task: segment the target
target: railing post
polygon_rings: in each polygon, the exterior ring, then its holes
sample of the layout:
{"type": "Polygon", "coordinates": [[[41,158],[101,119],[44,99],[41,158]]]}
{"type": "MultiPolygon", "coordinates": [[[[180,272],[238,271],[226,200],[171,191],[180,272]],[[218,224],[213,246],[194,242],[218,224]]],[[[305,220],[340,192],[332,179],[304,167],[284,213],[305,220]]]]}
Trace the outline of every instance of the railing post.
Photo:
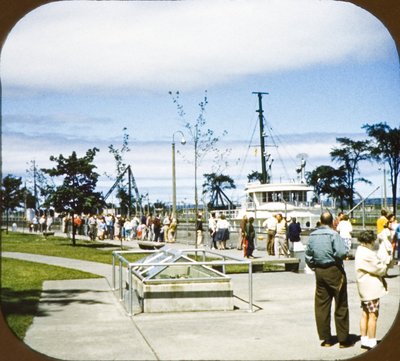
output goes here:
{"type": "Polygon", "coordinates": [[[252,262],[249,262],[249,312],[253,312],[253,290],[252,267],[252,262]]]}
{"type": "Polygon", "coordinates": [[[119,279],[120,295],[120,301],[124,300],[123,299],[123,284],[122,273],[123,275],[122,270],[122,261],[120,256],[119,261],[119,279]]]}
{"type": "Polygon", "coordinates": [[[133,293],[132,284],[132,268],[130,264],[128,266],[128,274],[129,292],[129,315],[132,316],[133,314],[132,309],[133,311],[133,300],[132,291],[133,293]]]}
{"type": "Polygon", "coordinates": [[[113,252],[112,263],[112,288],[114,292],[116,288],[115,268],[115,255],[113,252]]]}

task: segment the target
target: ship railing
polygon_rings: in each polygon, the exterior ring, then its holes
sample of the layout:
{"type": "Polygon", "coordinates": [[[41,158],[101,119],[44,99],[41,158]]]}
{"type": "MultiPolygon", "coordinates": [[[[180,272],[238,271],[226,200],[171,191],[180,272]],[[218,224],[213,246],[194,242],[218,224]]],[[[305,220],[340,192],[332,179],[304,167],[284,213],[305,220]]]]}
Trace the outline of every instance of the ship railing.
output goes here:
{"type": "Polygon", "coordinates": [[[230,220],[231,219],[236,219],[238,215],[240,208],[238,209],[231,209],[215,210],[215,211],[217,215],[222,214],[224,214],[226,218],[226,219],[230,220]]]}
{"type": "MultiPolygon", "coordinates": [[[[292,205],[298,208],[309,208],[313,206],[314,205],[310,202],[306,201],[298,202],[300,201],[285,201],[284,203],[286,203],[288,205],[292,205]]],[[[246,209],[253,210],[257,208],[257,207],[254,201],[249,201],[244,203],[244,206],[246,209]]],[[[258,207],[263,207],[261,206],[269,204],[274,203],[282,203],[282,202],[278,201],[273,202],[271,201],[267,201],[265,202],[260,202],[258,205],[258,207]]]]}

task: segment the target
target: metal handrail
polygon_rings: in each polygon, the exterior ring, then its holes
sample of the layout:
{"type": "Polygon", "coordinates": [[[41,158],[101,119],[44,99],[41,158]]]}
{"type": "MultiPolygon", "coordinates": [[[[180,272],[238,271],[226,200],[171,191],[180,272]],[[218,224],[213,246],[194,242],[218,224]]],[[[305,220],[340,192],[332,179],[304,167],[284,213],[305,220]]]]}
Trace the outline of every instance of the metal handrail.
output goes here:
{"type": "Polygon", "coordinates": [[[112,254],[113,258],[112,267],[112,289],[116,291],[116,279],[115,275],[116,259],[119,259],[119,287],[120,301],[123,301],[123,294],[122,265],[126,264],[129,274],[128,282],[129,288],[129,308],[128,312],[131,317],[133,314],[132,281],[132,275],[133,273],[141,279],[145,278],[133,269],[134,267],[143,266],[171,266],[214,265],[222,265],[222,273],[226,275],[226,265],[248,265],[248,277],[249,307],[248,312],[253,312],[253,288],[252,265],[252,261],[240,259],[239,258],[227,255],[222,255],[218,253],[210,251],[198,249],[183,249],[179,252],[184,253],[194,252],[197,256],[198,251],[203,253],[203,261],[183,262],[175,263],[177,262],[151,262],[147,263],[139,262],[130,262],[123,257],[122,254],[137,254],[161,252],[165,253],[169,253],[168,250],[144,250],[122,251],[113,251],[112,254]],[[208,253],[222,258],[222,261],[204,261],[207,252],[208,253]],[[230,259],[234,261],[226,260],[230,259]]]}

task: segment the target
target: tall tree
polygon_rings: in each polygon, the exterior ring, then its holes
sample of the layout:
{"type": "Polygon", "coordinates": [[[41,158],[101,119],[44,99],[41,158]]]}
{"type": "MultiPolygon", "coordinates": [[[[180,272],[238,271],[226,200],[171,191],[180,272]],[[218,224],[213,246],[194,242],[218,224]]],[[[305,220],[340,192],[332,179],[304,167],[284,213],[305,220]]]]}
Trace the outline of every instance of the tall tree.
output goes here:
{"type": "Polygon", "coordinates": [[[253,171],[247,175],[248,181],[249,182],[257,182],[257,181],[261,183],[263,180],[263,176],[261,172],[257,171],[253,171]]]}
{"type": "Polygon", "coordinates": [[[361,177],[359,178],[356,177],[359,172],[359,164],[361,161],[369,159],[370,151],[369,142],[365,140],[356,141],[346,137],[340,137],[335,139],[339,144],[339,146],[332,149],[330,153],[332,160],[340,163],[344,170],[346,175],[345,180],[345,185],[348,191],[347,195],[350,208],[353,208],[354,203],[355,185],[358,182],[371,183],[366,179],[361,177]]]}
{"type": "Polygon", "coordinates": [[[400,128],[392,128],[384,122],[372,125],[366,124],[361,128],[365,129],[369,137],[373,138],[373,143],[370,154],[372,158],[379,162],[384,162],[389,165],[390,173],[390,179],[392,191],[392,199],[393,213],[396,214],[397,204],[397,199],[398,179],[400,171],[400,128]]]}
{"type": "MultiPolygon", "coordinates": [[[[94,148],[88,150],[84,157],[79,158],[74,150],[68,158],[60,154],[59,157],[51,156],[50,160],[56,162],[56,166],[52,168],[42,170],[51,177],[61,178],[62,184],[56,187],[47,200],[46,205],[54,207],[57,212],[69,212],[72,216],[72,226],[74,223],[74,215],[76,214],[92,212],[105,205],[101,193],[94,191],[98,180],[99,174],[94,171],[96,167],[93,163],[94,158],[99,149],[94,148]]],[[[75,247],[75,227],[73,226],[72,238],[72,242],[75,247]]]]}
{"type": "Polygon", "coordinates": [[[349,191],[345,185],[346,181],[346,172],[343,166],[336,169],[331,166],[325,165],[321,165],[316,168],[312,171],[306,173],[307,183],[314,187],[314,193],[318,195],[318,199],[323,195],[328,195],[328,198],[331,198],[339,200],[340,207],[343,211],[346,201],[349,197],[349,191]]]}
{"type": "Polygon", "coordinates": [[[0,191],[0,197],[1,201],[0,206],[1,213],[6,212],[6,231],[8,234],[9,213],[23,204],[25,196],[25,188],[22,187],[22,181],[20,177],[18,178],[13,176],[9,174],[2,179],[0,191]]]}
{"type": "MultiPolygon", "coordinates": [[[[195,214],[199,213],[198,212],[198,168],[201,162],[209,152],[218,152],[216,145],[220,139],[220,137],[216,136],[211,128],[206,128],[207,124],[205,113],[206,113],[206,107],[208,103],[207,91],[205,91],[204,99],[199,104],[199,113],[195,121],[193,122],[186,120],[186,114],[183,106],[180,101],[180,94],[178,90],[175,94],[168,92],[172,96],[173,102],[177,108],[178,116],[184,121],[184,125],[188,132],[193,142],[194,150],[194,186],[195,214]]],[[[226,135],[227,131],[224,131],[222,135],[226,135]]]]}
{"type": "Polygon", "coordinates": [[[224,209],[229,205],[233,207],[232,201],[225,194],[224,190],[228,189],[232,189],[236,188],[234,181],[231,177],[223,174],[209,173],[211,174],[203,174],[205,180],[203,184],[203,194],[210,194],[210,200],[208,206],[213,209],[224,209]]]}

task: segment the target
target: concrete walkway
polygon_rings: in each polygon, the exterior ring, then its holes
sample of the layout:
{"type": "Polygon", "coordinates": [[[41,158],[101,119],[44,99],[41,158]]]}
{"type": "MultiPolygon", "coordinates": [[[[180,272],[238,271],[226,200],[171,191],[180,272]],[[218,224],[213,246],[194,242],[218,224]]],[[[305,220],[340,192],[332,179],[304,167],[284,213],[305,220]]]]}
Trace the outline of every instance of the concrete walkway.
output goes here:
{"type": "MultiPolygon", "coordinates": [[[[37,316],[23,341],[34,350],[55,358],[69,360],[322,360],[346,359],[364,353],[359,344],[347,349],[340,349],[338,345],[328,348],[321,348],[316,331],[313,305],[314,291],[314,278],[312,274],[287,272],[257,273],[253,275],[255,312],[249,314],[246,301],[248,297],[247,274],[232,276],[237,309],[229,312],[204,312],[141,314],[129,317],[110,288],[111,266],[90,262],[18,253],[3,253],[2,257],[10,257],[78,269],[101,275],[105,279],[97,279],[45,282],[37,316]]],[[[382,299],[381,312],[378,324],[378,339],[383,338],[392,325],[398,311],[400,295],[399,270],[397,266],[391,273],[393,277],[388,279],[390,293],[382,299]]],[[[355,282],[353,261],[346,261],[350,315],[350,333],[359,335],[360,308],[355,282]]],[[[226,254],[241,255],[240,251],[227,249],[226,254]]],[[[133,241],[124,243],[135,249],[138,245],[133,241]]],[[[173,247],[187,248],[187,244],[174,244],[173,247]]],[[[380,345],[370,353],[379,351],[380,345]]]]}

